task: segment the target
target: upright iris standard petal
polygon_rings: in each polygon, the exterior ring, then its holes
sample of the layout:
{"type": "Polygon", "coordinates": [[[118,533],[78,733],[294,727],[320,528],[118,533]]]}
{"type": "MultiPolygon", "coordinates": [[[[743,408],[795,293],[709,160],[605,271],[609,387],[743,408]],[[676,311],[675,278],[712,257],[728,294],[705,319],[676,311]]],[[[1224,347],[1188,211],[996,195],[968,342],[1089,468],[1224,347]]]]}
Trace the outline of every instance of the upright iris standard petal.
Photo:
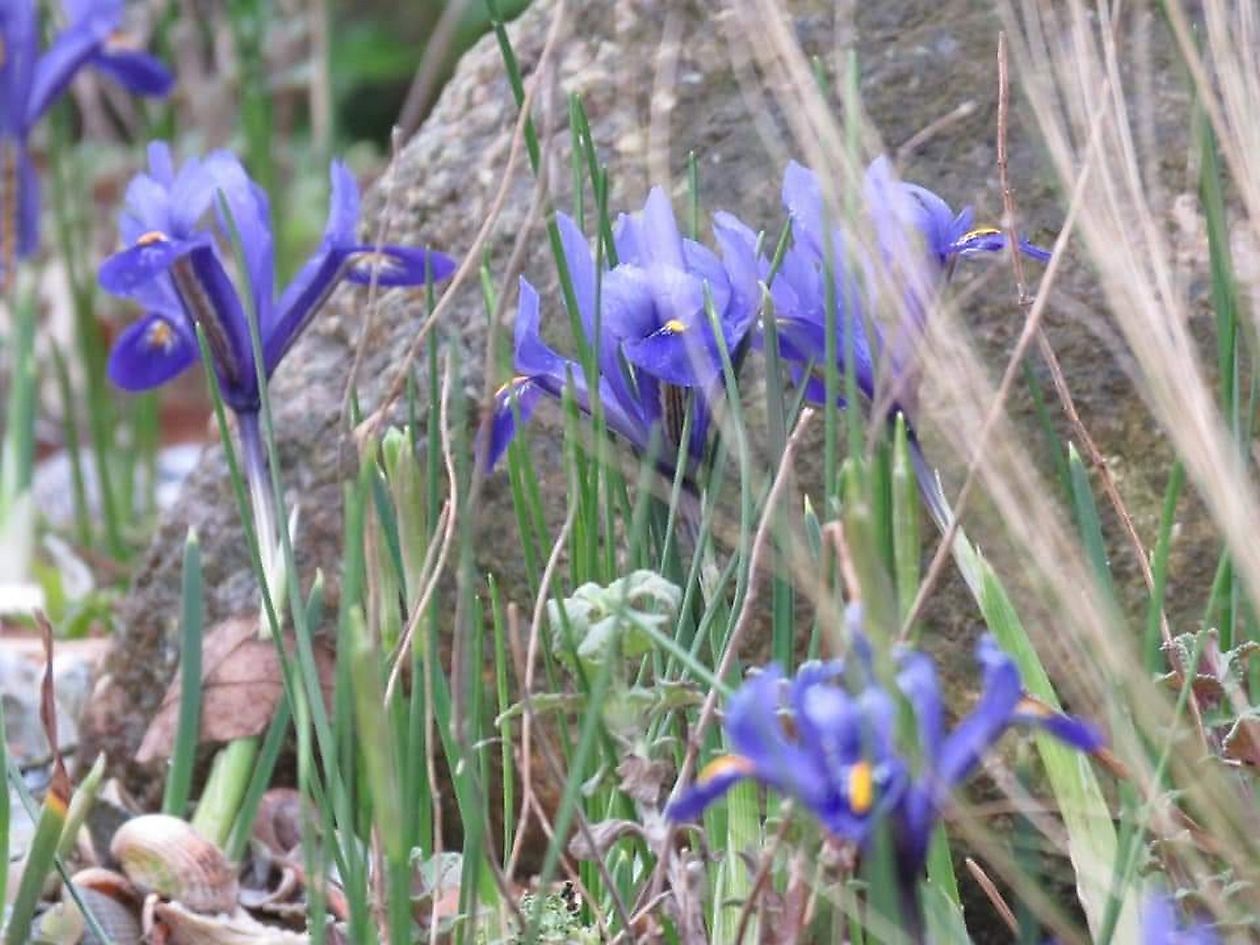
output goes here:
{"type": "MultiPolygon", "coordinates": [[[[119,229],[127,245],[103,264],[98,278],[106,290],[144,304],[154,316],[181,328],[180,338],[195,339],[197,326],[205,333],[225,401],[240,415],[254,414],[260,406],[259,369],[254,358],[249,319],[257,316],[264,358],[261,373],[267,379],[337,284],[354,276],[355,257],[362,249],[353,239],[358,210],[358,189],[342,164],[333,163],[333,200],[323,242],[277,301],[275,293],[274,244],[268,196],[229,152],[214,152],[203,160],[192,159],[176,170],[165,143],[150,145],[150,169],[131,181],[119,229]],[[243,267],[239,284],[231,278],[223,260],[234,254],[238,246],[243,267]]],[[[449,258],[417,247],[385,247],[399,265],[389,284],[414,285],[449,274],[455,266],[449,258]]],[[[135,362],[139,329],[125,334],[116,355],[119,368],[115,379],[124,387],[139,377],[149,386],[166,378],[158,370],[144,374],[135,362]]]]}

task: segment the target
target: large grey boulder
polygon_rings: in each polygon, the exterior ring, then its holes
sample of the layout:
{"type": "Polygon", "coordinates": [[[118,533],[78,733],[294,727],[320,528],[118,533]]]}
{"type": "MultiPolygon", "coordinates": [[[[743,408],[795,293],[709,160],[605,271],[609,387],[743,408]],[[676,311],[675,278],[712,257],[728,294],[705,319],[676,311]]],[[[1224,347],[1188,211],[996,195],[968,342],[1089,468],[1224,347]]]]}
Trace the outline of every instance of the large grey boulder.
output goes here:
{"type": "MultiPolygon", "coordinates": [[[[759,42],[721,6],[701,0],[587,0],[569,3],[553,58],[555,81],[540,89],[536,110],[540,132],[549,129],[547,182],[557,205],[569,207],[567,92],[582,95],[596,145],[611,170],[613,208],[638,208],[650,183],[670,183],[677,207],[685,205],[687,151],[698,154],[702,208],[732,210],[753,226],[778,231],[782,162],[796,153],[786,127],[747,59],[746,42],[759,42]],[[661,49],[664,35],[676,37],[677,47],[661,49]],[[657,73],[672,76],[668,86],[657,87],[657,73]]],[[[903,171],[957,204],[976,203],[980,219],[998,219],[1000,206],[994,163],[997,19],[973,0],[900,0],[856,6],[864,104],[892,149],[967,100],[976,107],[916,150],[903,171]]],[[[527,222],[535,186],[523,154],[509,178],[504,176],[517,112],[494,38],[488,36],[464,58],[429,119],[374,190],[365,207],[365,226],[388,204],[392,241],[418,241],[459,255],[468,249],[506,178],[507,199],[487,246],[492,270],[502,281],[514,241],[527,222]]],[[[341,417],[343,394],[361,332],[369,331],[357,392],[367,410],[376,403],[426,314],[422,293],[387,292],[369,326],[363,291],[342,291],[283,365],[273,385],[286,486],[303,510],[299,560],[304,583],[322,566],[335,602],[341,535],[341,478],[356,462],[341,417]]],[[[204,550],[207,603],[212,620],[250,610],[256,595],[220,448],[210,447],[149,549],[122,608],[115,648],[93,706],[87,733],[120,769],[145,782],[130,760],[176,666],[180,553],[187,529],[196,527],[204,550]]],[[[1163,480],[1163,449],[1141,415],[1124,374],[1088,328],[1056,311],[1050,315],[1050,333],[1068,369],[1085,418],[1108,453],[1147,457],[1140,468],[1121,458],[1116,469],[1147,535],[1163,480]]],[[[510,598],[524,584],[509,493],[500,474],[487,483],[477,510],[479,564],[497,573],[510,598]]],[[[442,344],[459,348],[461,395],[478,398],[488,323],[479,289],[471,279],[434,333],[442,344]]],[[[1050,240],[1061,212],[1032,140],[1031,123],[1017,122],[1012,130],[1012,168],[1029,231],[1050,240]]],[[[1020,327],[1005,283],[995,277],[992,291],[978,293],[967,320],[998,371],[1020,327]]],[[[834,4],[820,0],[787,2],[802,47],[827,59],[835,50],[834,4]]],[[[509,29],[526,77],[534,74],[556,7],[554,0],[539,0],[509,29]]],[[[528,234],[523,269],[553,303],[543,314],[553,327],[564,325],[546,235],[535,218],[528,234]]],[[[552,513],[562,508],[565,488],[554,431],[544,420],[535,430],[542,480],[552,513]]],[[[1062,283],[1063,298],[1089,308],[1094,298],[1082,268],[1074,265],[1062,283]]],[[[976,619],[964,601],[951,613],[929,615],[944,633],[976,619]]],[[[1125,579],[1136,575],[1126,555],[1115,557],[1125,579]]],[[[1017,394],[1015,410],[1029,410],[1017,394]]],[[[984,277],[969,269],[960,279],[984,277]]]]}

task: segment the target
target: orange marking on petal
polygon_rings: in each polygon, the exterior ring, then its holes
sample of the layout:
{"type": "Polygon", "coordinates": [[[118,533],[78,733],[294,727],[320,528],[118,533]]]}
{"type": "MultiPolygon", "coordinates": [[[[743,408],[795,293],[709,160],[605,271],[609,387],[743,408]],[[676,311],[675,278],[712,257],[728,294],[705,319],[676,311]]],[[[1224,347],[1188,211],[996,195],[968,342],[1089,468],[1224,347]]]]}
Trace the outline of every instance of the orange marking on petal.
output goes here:
{"type": "Polygon", "coordinates": [[[107,49],[114,51],[139,51],[140,45],[136,36],[124,30],[115,30],[106,39],[104,44],[107,49]]]}
{"type": "Polygon", "coordinates": [[[680,334],[686,331],[686,325],[678,319],[670,319],[662,326],[661,331],[666,334],[680,334]]]}
{"type": "Polygon", "coordinates": [[[144,345],[150,349],[159,349],[164,353],[169,352],[174,345],[175,337],[172,327],[165,322],[155,321],[145,332],[144,345]]]}
{"type": "Polygon", "coordinates": [[[168,238],[165,233],[157,230],[152,230],[142,234],[134,243],[138,246],[148,246],[167,241],[168,238]]]}
{"type": "Polygon", "coordinates": [[[1055,717],[1059,714],[1055,709],[1033,696],[1024,695],[1017,705],[1017,712],[1043,719],[1055,717]]]}
{"type": "Polygon", "coordinates": [[[998,228],[989,226],[984,226],[975,228],[967,232],[960,238],[959,242],[966,242],[978,238],[986,236],[1001,235],[1003,231],[998,228]]]}
{"type": "Polygon", "coordinates": [[[873,805],[874,797],[874,784],[872,767],[869,761],[858,761],[850,770],[847,788],[849,805],[854,812],[860,815],[868,812],[873,805]]]}
{"type": "Polygon", "coordinates": [[[362,265],[376,267],[383,269],[396,269],[401,267],[400,261],[389,253],[373,251],[362,251],[354,253],[351,257],[351,264],[357,267],[362,265]]]}
{"type": "Polygon", "coordinates": [[[743,775],[750,775],[755,771],[755,766],[752,761],[745,757],[737,755],[723,755],[712,760],[702,769],[697,778],[697,784],[709,783],[717,778],[733,772],[743,775]]]}
{"type": "Polygon", "coordinates": [[[526,375],[518,375],[501,385],[495,392],[495,396],[498,397],[506,394],[514,387],[522,385],[529,381],[530,377],[526,375]]]}

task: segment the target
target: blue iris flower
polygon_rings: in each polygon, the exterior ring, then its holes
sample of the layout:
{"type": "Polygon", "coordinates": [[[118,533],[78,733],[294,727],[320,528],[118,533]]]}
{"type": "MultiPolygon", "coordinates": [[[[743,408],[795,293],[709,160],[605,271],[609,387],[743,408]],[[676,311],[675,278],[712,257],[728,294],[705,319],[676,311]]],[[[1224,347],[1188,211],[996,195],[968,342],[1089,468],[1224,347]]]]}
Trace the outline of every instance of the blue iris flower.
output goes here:
{"type": "MultiPolygon", "coordinates": [[[[814,172],[792,161],[783,176],[782,199],[791,219],[793,240],[770,287],[782,354],[810,403],[826,403],[825,380],[820,363],[825,356],[828,295],[834,298],[837,366],[843,373],[846,352],[851,346],[856,387],[868,400],[876,399],[877,371],[886,358],[895,386],[890,411],[912,405],[915,394],[914,348],[935,295],[959,258],[1002,251],[1008,243],[1003,232],[993,227],[975,227],[972,207],[955,213],[944,200],[926,188],[897,179],[887,158],[878,158],[867,168],[863,195],[878,261],[862,259],[860,250],[848,246],[839,227],[827,228],[822,188],[814,172]],[[888,272],[888,282],[901,287],[899,331],[891,347],[873,316],[870,286],[875,284],[876,265],[888,272]],[[825,285],[830,270],[833,286],[825,285]]],[[[1023,239],[1019,249],[1032,258],[1045,262],[1050,253],[1023,239]]]]}
{"type": "Polygon", "coordinates": [[[871,837],[876,823],[889,822],[897,856],[898,878],[905,888],[913,889],[923,871],[931,835],[952,790],[964,781],[1007,729],[1017,725],[1040,728],[1082,751],[1094,751],[1102,745],[1098,731],[1079,719],[1053,711],[1024,695],[1017,667],[989,635],[979,641],[976,654],[983,673],[983,690],[976,707],[947,734],[940,688],[931,659],[911,650],[898,655],[896,684],[917,719],[918,744],[914,763],[896,745],[897,702],[873,677],[867,643],[858,634],[856,672],[847,673],[844,661],[807,662],[788,684],[776,664],[754,676],[735,693],[727,707],[725,729],[733,752],[706,765],[693,785],[670,806],[667,815],[676,820],[692,819],[739,781],[751,778],[792,798],[810,811],[833,837],[863,845],[871,837]],[[861,681],[856,692],[844,686],[854,676],[861,681]],[[784,714],[791,719],[794,735],[784,727],[784,714]]]}
{"type": "Polygon", "coordinates": [[[1142,913],[1142,945],[1219,945],[1220,937],[1211,925],[1205,922],[1194,922],[1184,927],[1180,924],[1175,904],[1171,898],[1163,895],[1153,897],[1145,903],[1142,913]]]}
{"type": "Polygon", "coordinates": [[[123,13],[122,0],[64,0],[62,5],[68,25],[41,55],[36,3],[31,0],[0,0],[0,215],[1,239],[0,266],[7,270],[13,260],[33,253],[38,241],[39,196],[36,173],[26,149],[32,128],[64,91],[79,69],[89,65],[108,75],[130,91],[145,96],[167,95],[173,82],[170,72],[154,57],[128,47],[119,31],[123,13]]]}
{"type": "MultiPolygon", "coordinates": [[[[688,396],[694,397],[695,409],[686,453],[692,462],[702,458],[710,421],[707,406],[722,381],[722,346],[733,357],[755,320],[758,303],[756,234],[730,214],[716,213],[712,228],[722,256],[680,234],[668,197],[661,188],[653,188],[641,213],[620,216],[613,231],[618,263],[598,274],[591,248],[575,221],[559,212],[557,222],[586,341],[597,349],[598,393],[608,427],[644,453],[657,445],[671,461],[680,439],[688,396]],[[717,333],[708,311],[716,313],[717,333]]],[[[529,418],[543,394],[559,400],[569,388],[581,410],[591,411],[590,381],[579,363],[555,352],[540,337],[539,293],[522,278],[515,334],[515,378],[497,392],[485,444],[488,468],[502,456],[520,423],[529,418]]]]}
{"type": "Polygon", "coordinates": [[[261,401],[246,312],[256,313],[262,342],[263,372],[268,379],[340,281],[367,283],[374,277],[381,286],[418,285],[446,278],[456,266],[444,253],[392,245],[375,248],[356,239],[360,196],[354,179],[343,163],[332,162],[330,211],[322,242],[277,299],[268,195],[248,177],[236,156],[224,151],[188,161],[176,171],[168,145],[157,141],[149,146],[149,172],[138,174],[129,185],[119,230],[125,247],[102,264],[99,283],[109,292],[140,302],[148,312],[124,331],[113,348],[108,365],[109,376],[120,387],[135,392],[154,388],[179,374],[197,360],[196,326],[200,324],[206,336],[225,402],[239,414],[256,414],[261,401]],[[224,266],[222,253],[234,226],[245,268],[240,291],[224,266]]]}

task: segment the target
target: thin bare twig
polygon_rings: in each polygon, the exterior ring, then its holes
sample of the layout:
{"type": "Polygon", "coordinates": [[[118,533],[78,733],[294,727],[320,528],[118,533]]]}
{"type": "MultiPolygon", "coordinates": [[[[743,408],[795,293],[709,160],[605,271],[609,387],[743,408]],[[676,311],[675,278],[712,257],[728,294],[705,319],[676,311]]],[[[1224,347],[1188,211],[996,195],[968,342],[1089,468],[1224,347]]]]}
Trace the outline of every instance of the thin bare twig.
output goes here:
{"type": "MultiPolygon", "coordinates": [[[[382,266],[373,264],[370,273],[367,300],[353,359],[343,393],[341,409],[342,423],[349,414],[349,409],[362,363],[365,357],[373,322],[377,313],[379,301],[379,277],[382,266]]],[[[378,260],[387,237],[389,222],[393,212],[395,196],[395,175],[391,173],[385,175],[381,185],[384,192],[384,200],[374,238],[373,249],[378,260]]],[[[395,128],[391,137],[391,161],[396,167],[399,156],[399,130],[395,128]]]]}
{"type": "Polygon", "coordinates": [[[742,945],[749,924],[757,902],[768,880],[775,857],[785,841],[788,829],[793,821],[790,812],[783,819],[772,843],[762,854],[757,872],[754,877],[752,887],[742,906],[736,928],[735,945],[742,945]]]}
{"type": "Polygon", "coordinates": [[[895,163],[899,169],[917,149],[928,141],[952,125],[974,114],[978,107],[974,100],[968,98],[951,111],[938,117],[915,133],[895,150],[895,163]]]}
{"type": "MultiPolygon", "coordinates": [[[[812,409],[804,408],[787,442],[753,539],[749,560],[749,585],[739,614],[728,638],[725,650],[714,675],[719,681],[728,675],[743,638],[752,622],[755,601],[759,598],[757,576],[775,517],[775,510],[786,484],[790,480],[794,457],[803,434],[814,414],[812,409]]],[[[707,694],[695,727],[688,740],[687,749],[670,800],[675,800],[690,779],[704,734],[715,718],[719,689],[712,686],[707,694]]],[[[664,868],[667,858],[662,856],[656,868],[649,899],[658,895],[664,882],[664,868]]],[[[671,824],[661,848],[670,849],[676,827],[671,824]]]]}
{"type": "MultiPolygon", "coordinates": [[[[1109,468],[1108,463],[1079,415],[1060,363],[1042,327],[1038,324],[1035,331],[1038,348],[1050,371],[1052,383],[1076,438],[1099,477],[1103,490],[1119,521],[1131,546],[1149,593],[1154,593],[1155,582],[1145,548],[1109,468]]],[[[1023,274],[1023,261],[1019,246],[1018,215],[1008,167],[1007,133],[1009,126],[1009,79],[1005,32],[999,32],[997,58],[999,90],[998,102],[997,165],[1003,202],[1006,237],[1020,305],[1025,308],[1028,304],[1023,274]]],[[[1191,690],[1188,705],[1197,730],[1205,745],[1210,743],[1197,697],[1191,690]]],[[[1160,631],[1165,644],[1171,644],[1173,636],[1162,603],[1159,610],[1160,631]]]]}
{"type": "Polygon", "coordinates": [[[1076,180],[1063,225],[1055,242],[1037,294],[1028,310],[1022,332],[1010,357],[994,397],[983,420],[962,485],[957,495],[948,521],[942,524],[942,538],[938,544],[913,602],[907,613],[899,635],[900,641],[905,641],[942,573],[960,526],[963,509],[977,480],[980,463],[985,455],[988,442],[1001,417],[1023,361],[1035,338],[1047,304],[1050,290],[1061,266],[1065,248],[1084,200],[1086,187],[1100,143],[1102,122],[1109,101],[1105,82],[1099,96],[1084,160],[1076,180]]]}
{"type": "Polygon", "coordinates": [[[396,654],[387,684],[385,698],[386,705],[390,701],[418,626],[426,612],[444,571],[455,532],[456,518],[460,498],[455,462],[448,423],[450,399],[454,369],[450,356],[445,354],[439,405],[439,431],[444,467],[448,481],[450,493],[439,514],[438,529],[442,536],[440,542],[429,545],[421,571],[425,582],[420,596],[410,615],[396,654]],[[432,557],[437,548],[436,560],[432,557]]]}
{"type": "Polygon", "coordinates": [[[528,84],[511,140],[508,157],[502,172],[501,182],[484,221],[442,296],[405,351],[379,406],[357,427],[356,436],[363,440],[375,433],[387,420],[391,409],[403,393],[413,365],[428,335],[447,311],[454,306],[457,293],[470,274],[480,267],[483,249],[496,224],[509,195],[524,142],[524,128],[530,116],[539,76],[544,75],[563,22],[565,3],[561,0],[557,5],[553,21],[543,47],[534,79],[528,84]]]}
{"type": "MultiPolygon", "coordinates": [[[[532,762],[532,729],[533,715],[532,698],[541,624],[548,594],[566,543],[576,520],[577,502],[571,502],[560,530],[555,540],[543,571],[531,621],[521,696],[523,708],[521,750],[523,766],[532,762]]],[[[509,861],[509,870],[514,868],[520,849],[523,831],[517,835],[509,861]]]]}
{"type": "Polygon", "coordinates": [[[1014,914],[993,882],[980,865],[972,857],[967,857],[964,862],[967,868],[1012,934],[1018,934],[1018,924],[1014,914]]]}

